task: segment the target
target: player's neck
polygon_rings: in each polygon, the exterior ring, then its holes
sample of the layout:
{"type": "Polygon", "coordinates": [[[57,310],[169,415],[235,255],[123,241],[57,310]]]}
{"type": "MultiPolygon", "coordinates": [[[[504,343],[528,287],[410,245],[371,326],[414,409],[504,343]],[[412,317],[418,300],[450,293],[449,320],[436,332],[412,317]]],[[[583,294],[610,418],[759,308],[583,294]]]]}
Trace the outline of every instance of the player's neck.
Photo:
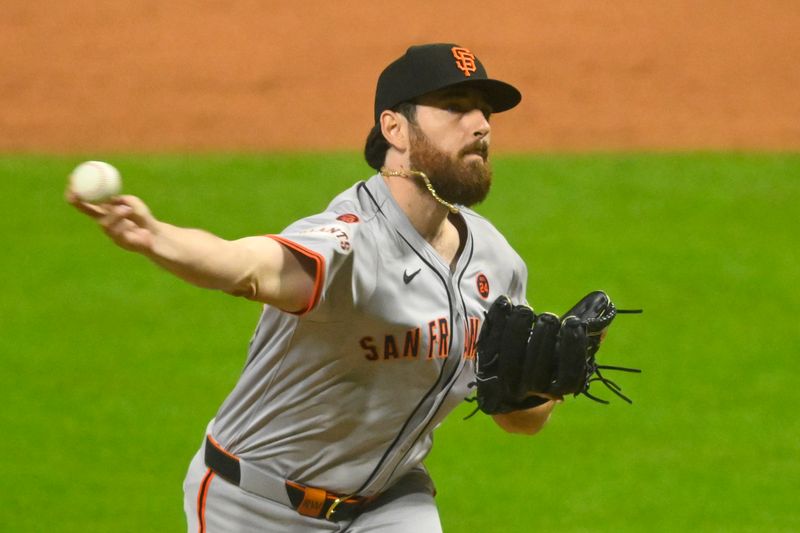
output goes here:
{"type": "MultiPolygon", "coordinates": [[[[432,246],[447,264],[455,263],[461,246],[461,239],[459,230],[450,218],[451,213],[448,209],[433,198],[428,191],[422,188],[409,177],[391,176],[383,178],[394,198],[420,236],[432,246]]],[[[456,218],[461,215],[451,215],[456,218]]]]}

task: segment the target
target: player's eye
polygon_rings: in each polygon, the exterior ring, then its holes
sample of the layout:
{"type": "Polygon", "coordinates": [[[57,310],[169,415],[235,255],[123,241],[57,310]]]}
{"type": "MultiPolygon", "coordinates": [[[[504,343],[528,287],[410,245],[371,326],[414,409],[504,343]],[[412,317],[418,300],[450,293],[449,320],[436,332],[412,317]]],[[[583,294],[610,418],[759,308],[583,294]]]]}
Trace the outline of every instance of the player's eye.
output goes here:
{"type": "Polygon", "coordinates": [[[488,121],[492,113],[491,107],[481,99],[473,98],[468,96],[466,97],[457,97],[445,98],[438,106],[450,113],[458,115],[462,115],[478,109],[488,121]]]}
{"type": "Polygon", "coordinates": [[[451,113],[456,114],[464,114],[469,112],[477,108],[483,115],[488,122],[492,114],[492,109],[487,106],[478,106],[462,104],[453,104],[446,106],[446,110],[451,113]]]}

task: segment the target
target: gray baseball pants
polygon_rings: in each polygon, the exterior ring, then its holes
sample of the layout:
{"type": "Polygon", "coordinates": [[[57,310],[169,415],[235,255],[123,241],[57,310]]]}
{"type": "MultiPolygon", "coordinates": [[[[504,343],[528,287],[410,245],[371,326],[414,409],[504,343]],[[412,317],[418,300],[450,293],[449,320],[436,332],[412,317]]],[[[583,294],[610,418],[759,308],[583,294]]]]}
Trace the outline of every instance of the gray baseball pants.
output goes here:
{"type": "Polygon", "coordinates": [[[376,532],[385,533],[441,533],[442,529],[433,494],[433,483],[423,470],[414,470],[402,478],[374,501],[353,521],[334,522],[303,516],[292,508],[246,491],[214,474],[205,466],[201,449],[192,460],[184,484],[184,503],[189,533],[321,532],[362,533],[376,532]]]}

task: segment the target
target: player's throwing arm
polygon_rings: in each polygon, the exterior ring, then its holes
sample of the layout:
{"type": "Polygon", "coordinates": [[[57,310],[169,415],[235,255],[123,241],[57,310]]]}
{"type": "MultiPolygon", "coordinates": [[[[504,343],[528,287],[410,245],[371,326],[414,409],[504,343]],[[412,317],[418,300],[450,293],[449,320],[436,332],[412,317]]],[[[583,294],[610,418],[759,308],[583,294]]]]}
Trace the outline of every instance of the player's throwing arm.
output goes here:
{"type": "Polygon", "coordinates": [[[273,305],[288,311],[300,311],[307,305],[313,291],[314,269],[306,261],[272,239],[258,236],[229,241],[202,230],[178,227],[158,220],[140,198],[130,195],[118,195],[122,182],[115,168],[105,163],[93,162],[91,167],[85,162],[72,173],[66,195],[67,201],[83,213],[94,219],[110,239],[121,248],[144,255],[163,268],[190,283],[204,288],[215,289],[273,305]],[[97,170],[116,173],[116,181],[109,187],[103,173],[97,170]]]}

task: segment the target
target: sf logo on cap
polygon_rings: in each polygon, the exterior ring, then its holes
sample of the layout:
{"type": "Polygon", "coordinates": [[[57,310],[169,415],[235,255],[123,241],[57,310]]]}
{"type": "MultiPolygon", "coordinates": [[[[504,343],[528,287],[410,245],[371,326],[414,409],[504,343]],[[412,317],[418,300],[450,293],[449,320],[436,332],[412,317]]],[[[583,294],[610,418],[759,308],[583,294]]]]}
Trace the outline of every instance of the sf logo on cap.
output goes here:
{"type": "Polygon", "coordinates": [[[452,47],[452,53],[456,60],[456,65],[464,74],[467,77],[471,76],[471,73],[476,72],[475,56],[470,50],[460,47],[452,47]]]}

